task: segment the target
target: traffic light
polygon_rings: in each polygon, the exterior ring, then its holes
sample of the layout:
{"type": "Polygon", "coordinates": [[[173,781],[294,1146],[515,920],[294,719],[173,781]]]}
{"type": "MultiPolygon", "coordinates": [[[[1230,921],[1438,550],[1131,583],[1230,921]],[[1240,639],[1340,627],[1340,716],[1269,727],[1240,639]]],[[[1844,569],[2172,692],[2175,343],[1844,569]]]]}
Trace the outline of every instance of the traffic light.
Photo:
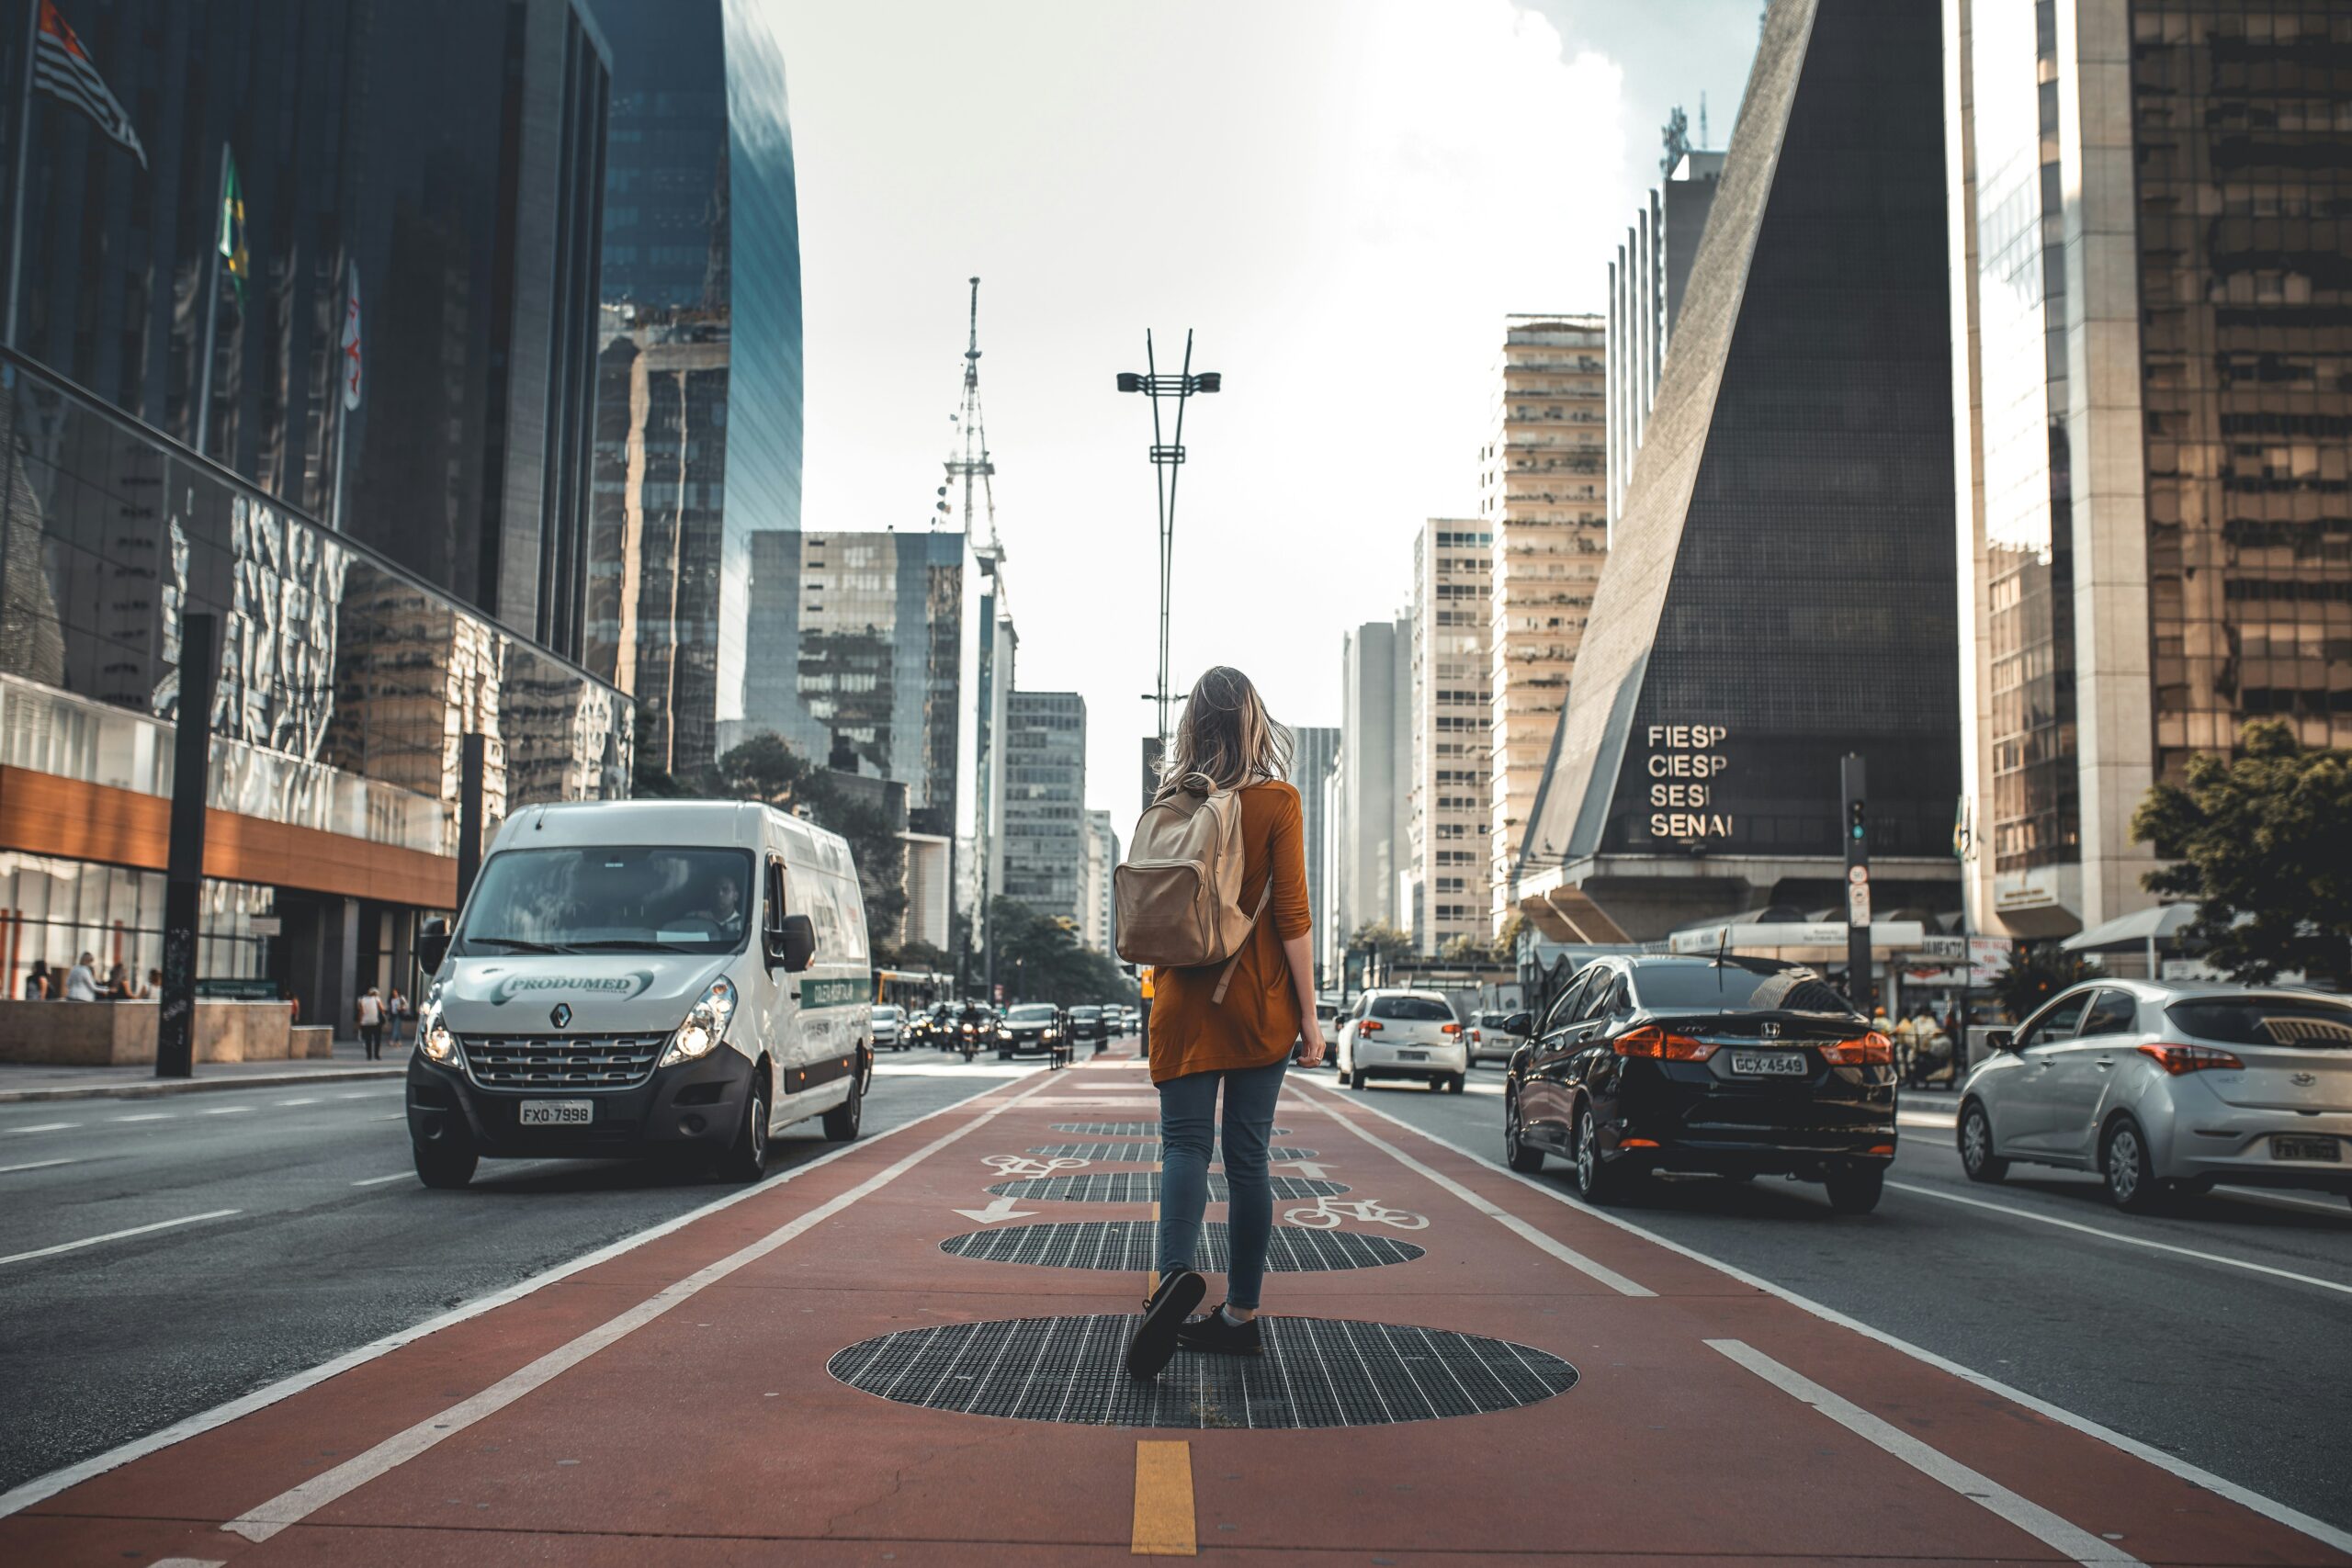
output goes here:
{"type": "Polygon", "coordinates": [[[1855,798],[1849,801],[1849,836],[1850,840],[1857,845],[1865,843],[1867,839],[1865,803],[1861,798],[1855,798]]]}

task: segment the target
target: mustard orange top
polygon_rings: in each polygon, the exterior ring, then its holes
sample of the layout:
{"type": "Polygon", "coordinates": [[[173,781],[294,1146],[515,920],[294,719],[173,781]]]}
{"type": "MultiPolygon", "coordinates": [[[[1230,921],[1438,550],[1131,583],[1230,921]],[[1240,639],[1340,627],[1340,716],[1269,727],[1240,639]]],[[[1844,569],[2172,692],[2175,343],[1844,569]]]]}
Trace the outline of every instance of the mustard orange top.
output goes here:
{"type": "Polygon", "coordinates": [[[1272,877],[1272,896],[1246,942],[1222,1003],[1213,998],[1223,965],[1154,969],[1148,1048],[1151,1077],[1155,1083],[1200,1072],[1266,1066],[1285,1058],[1302,1029],[1299,1004],[1282,943],[1310,932],[1300,796],[1291,784],[1268,780],[1239,791],[1244,860],[1239,907],[1254,911],[1272,877]]]}

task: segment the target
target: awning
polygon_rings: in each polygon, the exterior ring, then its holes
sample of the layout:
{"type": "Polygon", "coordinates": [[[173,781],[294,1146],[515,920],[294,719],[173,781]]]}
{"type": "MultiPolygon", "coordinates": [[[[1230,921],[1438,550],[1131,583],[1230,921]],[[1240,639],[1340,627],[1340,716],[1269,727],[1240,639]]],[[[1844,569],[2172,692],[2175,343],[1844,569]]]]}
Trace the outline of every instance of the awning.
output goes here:
{"type": "Polygon", "coordinates": [[[2197,919],[2199,906],[2188,903],[2169,903],[2141,909],[2117,918],[2065,939],[2060,944],[2063,950],[2075,951],[2143,945],[2151,941],[2173,939],[2197,919]]]}

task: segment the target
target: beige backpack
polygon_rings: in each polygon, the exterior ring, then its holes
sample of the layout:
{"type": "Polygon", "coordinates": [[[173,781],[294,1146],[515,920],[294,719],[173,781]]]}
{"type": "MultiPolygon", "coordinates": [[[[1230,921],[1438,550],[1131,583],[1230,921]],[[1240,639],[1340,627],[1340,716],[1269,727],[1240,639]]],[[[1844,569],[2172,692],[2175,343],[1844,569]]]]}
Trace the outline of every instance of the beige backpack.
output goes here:
{"type": "Polygon", "coordinates": [[[1272,874],[1254,913],[1244,913],[1239,903],[1244,861],[1241,803],[1236,791],[1215,789],[1206,776],[1194,773],[1142,813],[1131,840],[1128,857],[1114,871],[1117,953],[1126,962],[1158,966],[1194,967],[1224,964],[1213,998],[1221,1004],[1242,948],[1271,899],[1272,874]]]}

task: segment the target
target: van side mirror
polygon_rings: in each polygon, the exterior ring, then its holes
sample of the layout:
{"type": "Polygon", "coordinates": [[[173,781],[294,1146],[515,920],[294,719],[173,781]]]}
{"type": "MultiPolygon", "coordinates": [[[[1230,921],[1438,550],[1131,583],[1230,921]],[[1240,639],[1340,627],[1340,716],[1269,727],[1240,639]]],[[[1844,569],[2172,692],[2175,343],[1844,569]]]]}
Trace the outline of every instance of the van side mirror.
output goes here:
{"type": "Polygon", "coordinates": [[[437,972],[447,959],[452,940],[447,922],[437,917],[424,922],[415,941],[415,956],[424,974],[430,976],[437,972]]]}
{"type": "Polygon", "coordinates": [[[1525,1038],[1532,1032],[1532,1014],[1524,1010],[1510,1013],[1502,1022],[1501,1032],[1507,1035],[1519,1038],[1525,1038]]]}
{"type": "Polygon", "coordinates": [[[804,914],[788,914],[780,930],[771,934],[766,955],[771,964],[780,964],[789,972],[799,973],[809,968],[818,944],[810,918],[804,914]]]}

